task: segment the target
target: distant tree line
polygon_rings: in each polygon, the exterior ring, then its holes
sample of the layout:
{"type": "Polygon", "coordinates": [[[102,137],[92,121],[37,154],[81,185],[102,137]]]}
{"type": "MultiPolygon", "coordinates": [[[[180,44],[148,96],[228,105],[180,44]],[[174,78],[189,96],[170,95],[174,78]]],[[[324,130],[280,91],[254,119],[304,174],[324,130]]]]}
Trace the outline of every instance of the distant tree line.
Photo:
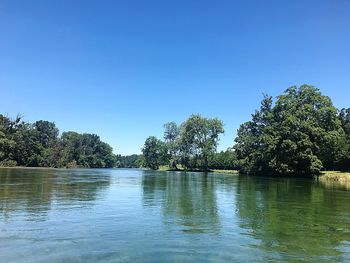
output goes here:
{"type": "Polygon", "coordinates": [[[33,123],[24,122],[20,116],[13,119],[0,114],[0,166],[17,166],[40,167],[83,167],[96,168],[113,167],[116,162],[116,157],[112,151],[112,147],[100,140],[99,136],[92,134],[80,134],[72,131],[64,132],[59,137],[59,131],[53,122],[40,120],[33,123]]]}
{"type": "Polygon", "coordinates": [[[116,162],[115,167],[120,168],[138,168],[143,166],[143,156],[140,154],[134,154],[130,155],[125,155],[127,156],[117,155],[116,158],[116,162]]]}
{"type": "Polygon", "coordinates": [[[241,173],[257,175],[296,176],[309,176],[318,175],[323,170],[350,170],[350,109],[337,110],[329,97],[322,95],[319,89],[309,85],[303,85],[299,87],[294,86],[287,89],[282,95],[278,96],[275,102],[271,96],[265,95],[261,103],[261,107],[252,115],[252,119],[240,126],[233,147],[217,154],[216,150],[220,135],[224,132],[222,120],[216,119],[208,119],[198,115],[193,115],[179,126],[174,121],[164,125],[164,141],[152,136],[147,138],[142,149],[143,157],[143,165],[152,169],[157,169],[162,165],[168,164],[171,169],[177,169],[179,164],[183,169],[191,169],[196,168],[205,170],[214,169],[239,169],[241,173]]]}

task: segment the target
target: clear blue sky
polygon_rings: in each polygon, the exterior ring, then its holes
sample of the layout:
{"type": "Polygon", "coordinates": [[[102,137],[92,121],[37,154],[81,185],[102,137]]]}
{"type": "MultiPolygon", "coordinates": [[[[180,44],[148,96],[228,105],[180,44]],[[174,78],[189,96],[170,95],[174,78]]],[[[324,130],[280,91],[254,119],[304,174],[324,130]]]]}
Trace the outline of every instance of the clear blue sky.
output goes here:
{"type": "Polygon", "coordinates": [[[116,153],[127,154],[138,153],[146,137],[150,135],[162,136],[163,124],[168,121],[181,122],[192,113],[198,113],[210,117],[218,117],[224,121],[226,132],[222,137],[219,149],[224,149],[232,145],[239,125],[250,118],[250,114],[258,107],[263,92],[276,96],[289,86],[307,83],[317,86],[327,95],[331,96],[336,107],[350,107],[350,0],[286,1],[198,1],[128,0],[122,1],[54,0],[33,1],[0,0],[0,113],[8,113],[11,117],[21,112],[27,122],[41,119],[55,121],[61,132],[71,130],[98,134],[105,141],[112,145],[116,153]]]}

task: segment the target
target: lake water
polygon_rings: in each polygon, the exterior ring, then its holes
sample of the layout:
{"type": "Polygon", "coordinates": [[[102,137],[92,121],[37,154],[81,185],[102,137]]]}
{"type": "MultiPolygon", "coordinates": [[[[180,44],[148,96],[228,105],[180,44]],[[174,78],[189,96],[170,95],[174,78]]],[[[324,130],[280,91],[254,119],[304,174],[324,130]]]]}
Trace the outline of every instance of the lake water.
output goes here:
{"type": "Polygon", "coordinates": [[[240,262],[265,262],[269,261],[296,262],[350,262],[350,191],[337,186],[326,186],[311,180],[282,178],[278,179],[232,175],[170,172],[158,172],[127,169],[9,169],[1,168],[0,173],[0,262],[51,262],[240,262]]]}

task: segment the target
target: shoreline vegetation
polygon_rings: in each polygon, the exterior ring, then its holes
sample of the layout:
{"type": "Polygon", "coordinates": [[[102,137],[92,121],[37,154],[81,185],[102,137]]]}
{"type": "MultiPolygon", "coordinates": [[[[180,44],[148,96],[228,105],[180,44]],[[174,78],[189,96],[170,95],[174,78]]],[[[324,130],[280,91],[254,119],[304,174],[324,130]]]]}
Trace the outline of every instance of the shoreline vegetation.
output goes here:
{"type": "Polygon", "coordinates": [[[148,168],[155,170],[217,172],[231,174],[262,175],[318,178],[322,181],[330,181],[344,183],[349,183],[350,159],[350,109],[337,109],[329,97],[322,95],[319,89],[309,85],[291,86],[274,100],[271,96],[264,95],[259,109],[251,115],[251,119],[240,126],[231,148],[218,153],[217,148],[220,138],[224,131],[224,124],[219,118],[207,118],[197,114],[193,114],[180,124],[169,122],[164,125],[163,140],[151,135],[146,139],[142,148],[142,154],[135,154],[127,156],[115,155],[110,145],[102,141],[98,135],[71,131],[60,133],[54,122],[40,120],[33,123],[24,122],[19,114],[15,119],[0,114],[0,167],[87,168],[148,168]]]}
{"type": "MultiPolygon", "coordinates": [[[[260,108],[251,115],[251,120],[242,124],[238,130],[236,139],[232,147],[219,153],[216,151],[220,135],[224,133],[223,124],[218,118],[206,118],[195,113],[182,123],[169,122],[164,125],[164,136],[162,140],[152,136],[147,138],[142,149],[143,165],[157,171],[161,165],[167,165],[172,170],[177,170],[179,165],[186,170],[199,170],[210,171],[215,169],[230,170],[238,170],[241,174],[284,177],[306,177],[313,178],[321,175],[323,171],[350,171],[350,109],[337,109],[330,98],[322,94],[319,89],[309,85],[291,86],[274,100],[271,96],[264,95],[260,108]]],[[[334,176],[328,176],[329,180],[335,180],[334,176]]]]}
{"type": "Polygon", "coordinates": [[[175,168],[169,168],[169,166],[163,165],[159,167],[158,171],[178,172],[207,172],[211,173],[213,172],[217,173],[232,174],[239,174],[239,170],[225,169],[210,169],[206,170],[202,169],[185,169],[181,167],[182,168],[173,169],[175,168]]]}
{"type": "Polygon", "coordinates": [[[116,158],[112,151],[112,147],[106,143],[102,141],[98,135],[85,133],[81,134],[73,131],[63,132],[59,137],[59,131],[54,122],[40,120],[33,123],[29,123],[22,120],[22,116],[18,115],[15,120],[0,114],[0,166],[7,166],[11,167],[16,166],[34,167],[75,168],[79,167],[94,168],[106,168],[114,166],[116,158]]]}

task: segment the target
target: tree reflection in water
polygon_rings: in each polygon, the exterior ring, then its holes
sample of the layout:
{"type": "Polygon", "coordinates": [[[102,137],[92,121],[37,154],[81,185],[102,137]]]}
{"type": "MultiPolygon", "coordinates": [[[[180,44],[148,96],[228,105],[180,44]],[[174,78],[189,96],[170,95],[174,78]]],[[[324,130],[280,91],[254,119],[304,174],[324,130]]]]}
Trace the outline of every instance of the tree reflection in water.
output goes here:
{"type": "Polygon", "coordinates": [[[143,191],[143,198],[144,206],[149,208],[161,206],[161,210],[166,224],[173,224],[174,222],[181,227],[180,231],[191,233],[217,233],[220,229],[220,222],[218,212],[217,197],[215,192],[217,183],[214,177],[208,174],[204,175],[197,173],[183,173],[179,172],[159,173],[149,173],[145,172],[142,179],[143,191]]]}
{"type": "Polygon", "coordinates": [[[349,226],[350,222],[349,192],[335,191],[322,186],[311,180],[288,178],[267,178],[240,176],[238,179],[236,199],[238,211],[241,221],[240,225],[254,238],[261,241],[258,245],[253,245],[267,252],[276,252],[291,260],[299,258],[318,259],[322,258],[342,261],[345,243],[350,240],[349,226]]]}
{"type": "Polygon", "coordinates": [[[92,205],[98,194],[98,192],[110,185],[110,171],[106,170],[99,170],[77,169],[73,170],[61,169],[10,169],[0,168],[0,198],[1,202],[0,207],[0,215],[6,219],[10,218],[12,213],[21,212],[26,211],[30,216],[31,220],[43,220],[53,204],[61,206],[76,204],[77,205],[92,205]]]}

